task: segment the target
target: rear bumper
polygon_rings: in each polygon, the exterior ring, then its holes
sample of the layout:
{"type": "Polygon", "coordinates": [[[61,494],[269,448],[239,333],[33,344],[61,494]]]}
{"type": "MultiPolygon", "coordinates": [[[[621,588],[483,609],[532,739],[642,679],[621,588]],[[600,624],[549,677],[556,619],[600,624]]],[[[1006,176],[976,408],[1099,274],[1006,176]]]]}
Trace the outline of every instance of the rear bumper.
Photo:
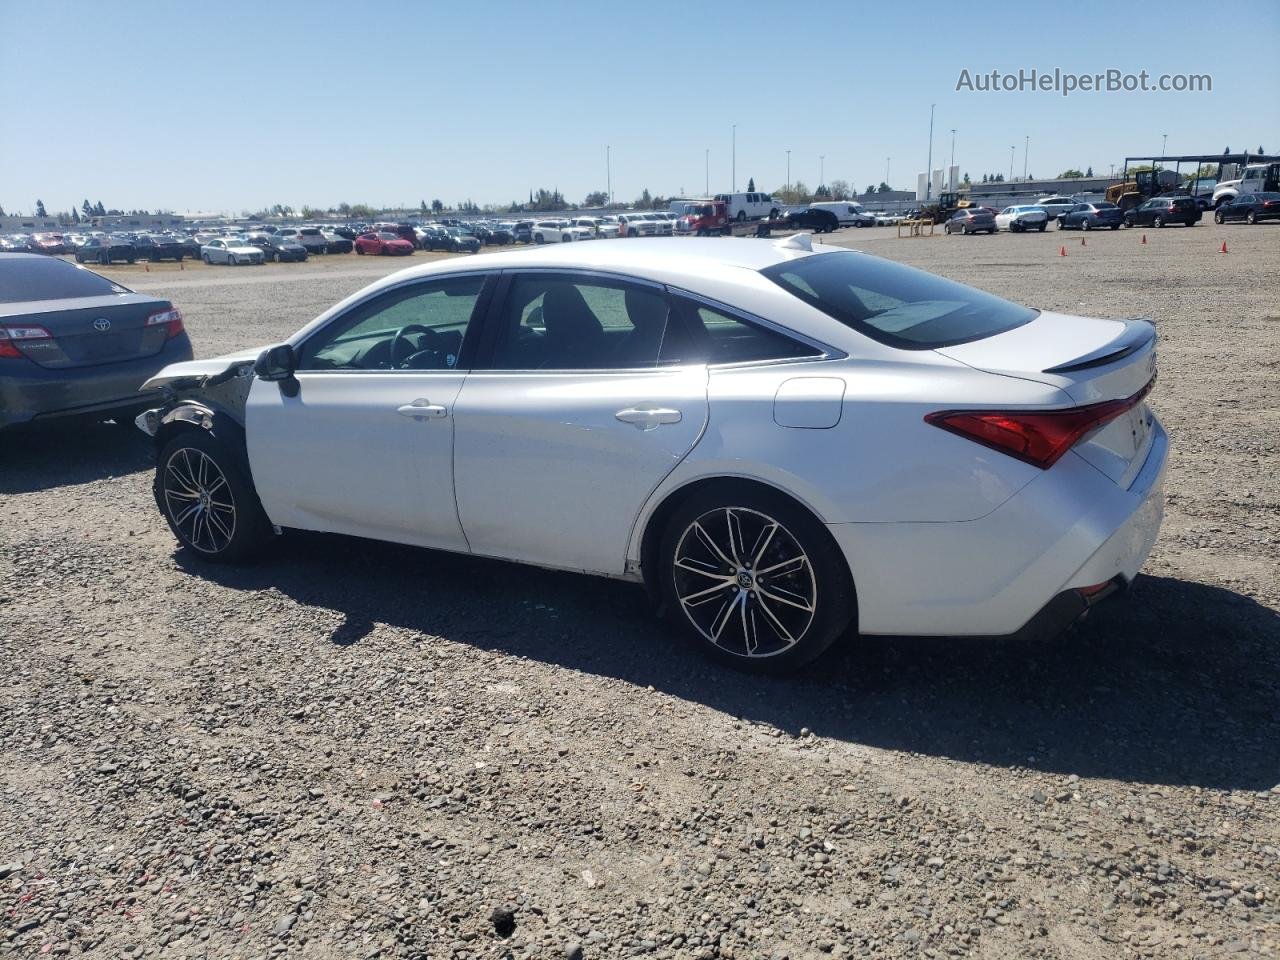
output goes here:
{"type": "Polygon", "coordinates": [[[28,361],[0,361],[0,429],[46,419],[141,407],[158,397],[158,392],[140,393],[141,385],[165,366],[194,358],[190,342],[185,332],[168,341],[158,354],[136,360],[60,370],[42,368],[28,361]]]}
{"type": "MultiPolygon", "coordinates": [[[[1156,420],[1151,447],[1143,467],[1128,490],[1120,487],[1077,455],[1071,453],[988,516],[966,522],[850,523],[827,525],[850,565],[858,594],[859,630],[867,634],[1001,636],[1044,627],[1041,622],[1063,626],[1085,610],[1080,588],[1131,582],[1155,544],[1163,517],[1168,437],[1156,420]]],[[[1105,588],[1089,596],[1092,603],[1111,590],[1105,588]]]]}

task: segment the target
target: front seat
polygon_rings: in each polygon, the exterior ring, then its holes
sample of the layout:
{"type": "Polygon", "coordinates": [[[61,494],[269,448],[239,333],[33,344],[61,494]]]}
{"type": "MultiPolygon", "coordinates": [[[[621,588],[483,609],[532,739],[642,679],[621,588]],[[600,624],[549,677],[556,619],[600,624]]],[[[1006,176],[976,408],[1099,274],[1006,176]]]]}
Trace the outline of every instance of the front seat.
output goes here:
{"type": "Polygon", "coordinates": [[[542,317],[546,339],[545,356],[540,366],[545,369],[581,369],[598,365],[601,361],[605,345],[605,337],[602,325],[590,308],[579,290],[571,283],[556,283],[547,290],[542,300],[542,317]]]}
{"type": "Polygon", "coordinates": [[[627,333],[617,348],[617,360],[622,366],[637,367],[653,366],[658,360],[667,326],[668,308],[666,300],[658,293],[629,287],[624,294],[625,309],[634,330],[627,333]]]}

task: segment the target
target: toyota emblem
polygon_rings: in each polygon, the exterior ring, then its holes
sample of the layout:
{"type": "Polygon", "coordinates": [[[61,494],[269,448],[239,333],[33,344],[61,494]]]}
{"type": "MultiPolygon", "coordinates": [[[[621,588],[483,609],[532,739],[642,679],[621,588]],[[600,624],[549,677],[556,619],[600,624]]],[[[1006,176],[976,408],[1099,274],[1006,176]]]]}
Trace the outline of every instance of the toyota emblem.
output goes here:
{"type": "Polygon", "coordinates": [[[100,332],[105,332],[111,328],[111,322],[106,318],[98,318],[93,321],[93,328],[100,332]]]}

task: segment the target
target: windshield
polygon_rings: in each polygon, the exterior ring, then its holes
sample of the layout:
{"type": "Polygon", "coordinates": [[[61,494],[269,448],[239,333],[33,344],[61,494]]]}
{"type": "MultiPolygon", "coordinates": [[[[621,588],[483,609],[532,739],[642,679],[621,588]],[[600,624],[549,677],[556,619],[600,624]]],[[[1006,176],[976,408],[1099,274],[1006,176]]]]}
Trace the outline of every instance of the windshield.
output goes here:
{"type": "Polygon", "coordinates": [[[976,289],[902,265],[863,254],[848,252],[813,255],[780,263],[761,271],[764,275],[790,293],[842,323],[884,344],[905,349],[933,349],[990,337],[1028,323],[1037,315],[1033,310],[976,289]]]}
{"type": "Polygon", "coordinates": [[[123,294],[130,293],[128,289],[92,272],[58,259],[29,259],[23,257],[10,260],[0,258],[0,303],[11,303],[123,294]]]}

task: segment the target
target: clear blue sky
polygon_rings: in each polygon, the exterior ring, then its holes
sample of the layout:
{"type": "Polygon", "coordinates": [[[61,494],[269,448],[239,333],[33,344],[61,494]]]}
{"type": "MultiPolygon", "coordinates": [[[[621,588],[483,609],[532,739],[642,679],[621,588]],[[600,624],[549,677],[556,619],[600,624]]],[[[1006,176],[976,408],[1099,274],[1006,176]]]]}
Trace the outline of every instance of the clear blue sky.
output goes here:
{"type": "Polygon", "coordinates": [[[120,208],[238,211],[272,204],[413,203],[424,200],[508,202],[539,186],[560,188],[572,201],[606,185],[605,146],[611,145],[614,195],[702,193],[705,149],[710,149],[712,191],[729,187],[731,126],[736,121],[738,189],[752,176],[762,190],[783,185],[789,148],[792,177],[815,187],[823,154],[827,181],[841,177],[859,188],[882,181],[889,156],[893,186],[911,189],[926,163],[930,103],[936,103],[934,166],[946,165],[956,127],[956,163],[975,178],[993,171],[1022,173],[1024,137],[1030,136],[1029,171],[1043,177],[1072,166],[1103,171],[1128,154],[1159,153],[1164,132],[1169,154],[1280,147],[1280,2],[1217,7],[1200,2],[904,3],[606,2],[295,2],[291,0],[131,0],[125,3],[0,0],[0,34],[8,78],[0,88],[0,206],[30,212],[40,197],[52,213],[87,198],[120,208]],[[1212,93],[957,93],[960,70],[1016,72],[1019,68],[1089,73],[1106,70],[1212,74],[1212,93]]]}

